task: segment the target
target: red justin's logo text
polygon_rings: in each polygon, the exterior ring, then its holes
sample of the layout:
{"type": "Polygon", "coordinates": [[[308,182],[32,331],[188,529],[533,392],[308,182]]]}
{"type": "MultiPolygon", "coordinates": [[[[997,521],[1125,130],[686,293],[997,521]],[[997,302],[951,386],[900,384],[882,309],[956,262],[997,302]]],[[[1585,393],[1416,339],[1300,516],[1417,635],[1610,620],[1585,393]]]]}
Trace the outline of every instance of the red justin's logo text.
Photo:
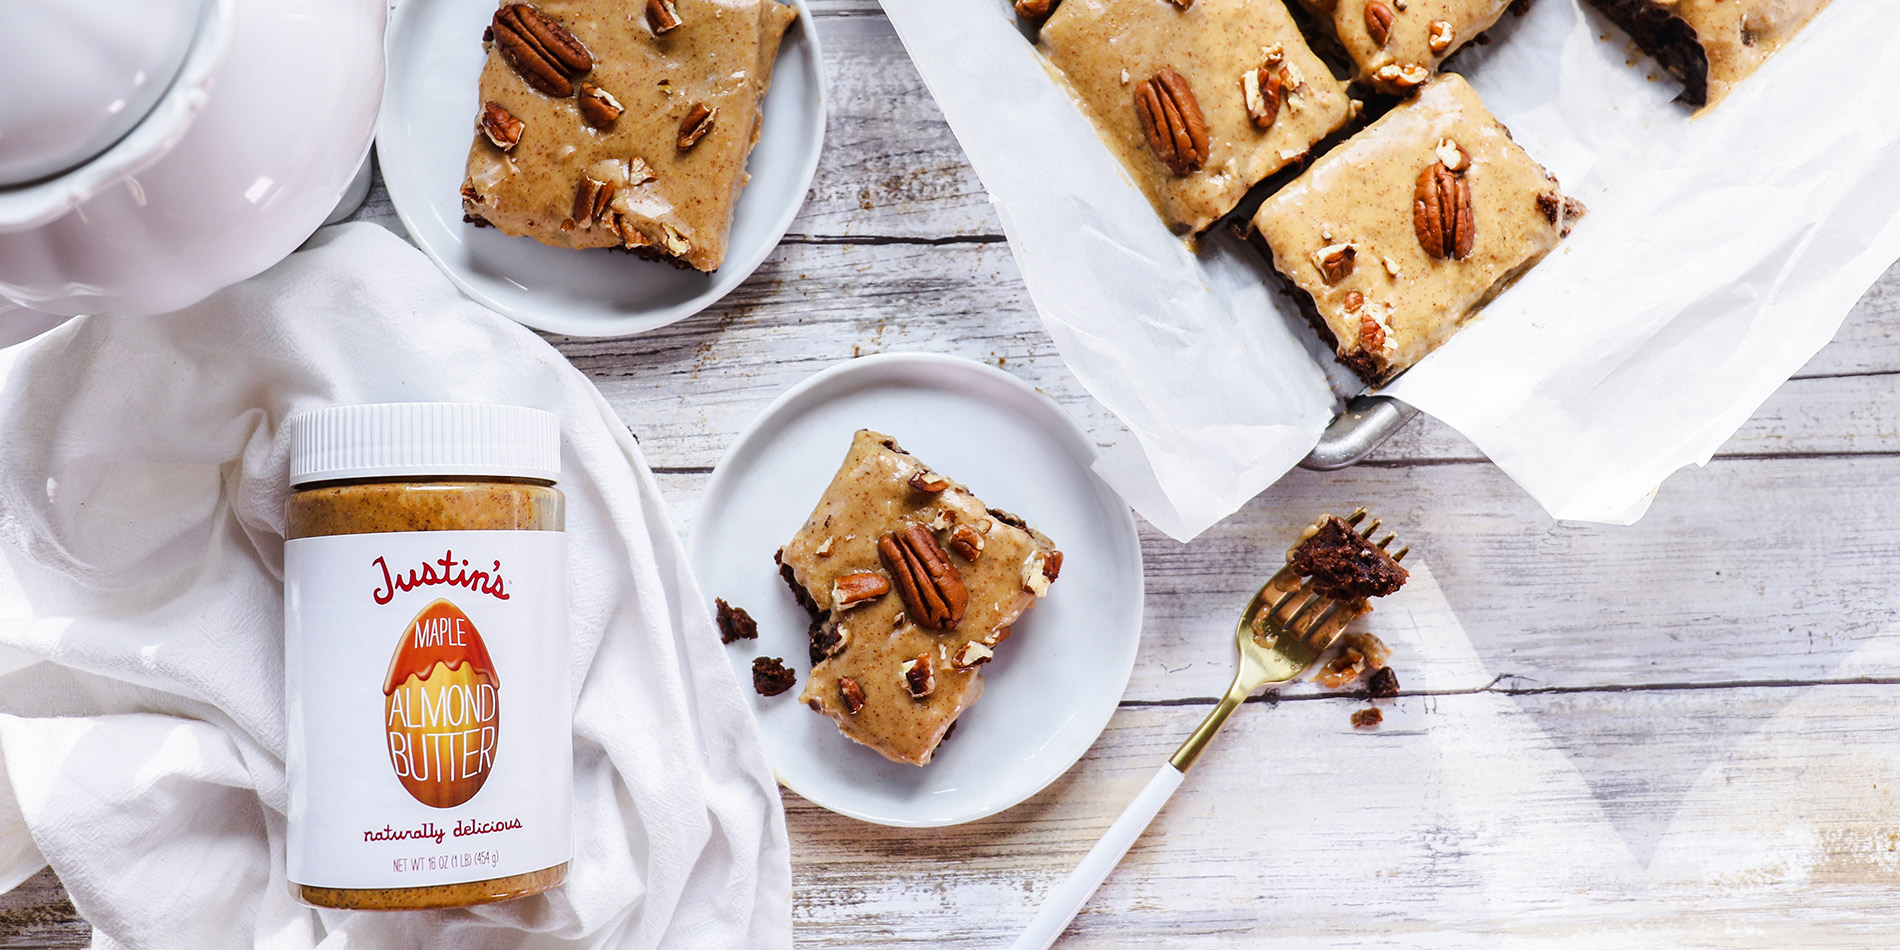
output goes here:
{"type": "Polygon", "coordinates": [[[377,605],[388,605],[397,592],[407,592],[421,587],[445,585],[465,588],[503,600],[509,600],[498,559],[492,562],[492,570],[469,569],[469,560],[465,558],[458,561],[451,550],[445,550],[444,556],[403,572],[392,572],[384,557],[378,556],[370,563],[381,570],[382,584],[372,592],[377,605]]]}

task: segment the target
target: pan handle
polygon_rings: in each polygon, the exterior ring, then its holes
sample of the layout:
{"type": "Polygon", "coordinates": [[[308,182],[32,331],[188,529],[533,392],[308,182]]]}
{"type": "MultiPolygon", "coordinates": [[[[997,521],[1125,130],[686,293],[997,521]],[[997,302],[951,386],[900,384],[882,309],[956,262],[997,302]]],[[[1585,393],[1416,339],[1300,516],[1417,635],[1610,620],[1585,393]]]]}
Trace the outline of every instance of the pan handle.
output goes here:
{"type": "Polygon", "coordinates": [[[1303,468],[1320,471],[1333,471],[1349,467],[1363,460],[1416,415],[1419,410],[1391,397],[1362,394],[1351,399],[1344,410],[1327,427],[1317,444],[1299,464],[1303,468]]]}

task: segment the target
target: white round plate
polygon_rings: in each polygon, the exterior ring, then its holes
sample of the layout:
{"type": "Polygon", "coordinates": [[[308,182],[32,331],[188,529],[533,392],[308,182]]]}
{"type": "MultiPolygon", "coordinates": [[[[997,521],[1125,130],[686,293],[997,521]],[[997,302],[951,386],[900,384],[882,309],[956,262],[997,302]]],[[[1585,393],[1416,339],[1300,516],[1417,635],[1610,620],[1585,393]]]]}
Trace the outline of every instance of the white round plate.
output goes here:
{"type": "Polygon", "coordinates": [[[839,734],[834,722],[802,706],[796,690],[768,698],[748,692],[777,779],[800,796],[836,812],[878,824],[918,827],[952,825],[992,815],[1035,794],[1067,770],[1095,741],[1119,703],[1134,665],[1144,600],[1141,555],[1131,510],[1090,470],[1097,453],[1093,442],[1048,398],[999,369],[957,358],[927,354],[888,354],[857,359],[830,367],[787,391],[744,431],[713,473],[694,518],[688,552],[705,594],[744,608],[758,621],[759,639],[728,646],[734,670],[749,687],[754,656],[779,656],[804,679],[808,673],[807,617],[778,573],[772,554],[799,529],[838,469],[858,428],[880,430],[938,470],[964,483],[988,504],[1018,514],[1053,539],[1064,554],[1063,574],[984,668],[985,689],[926,767],[897,764],[839,734]]]}
{"type": "Polygon", "coordinates": [[[496,8],[495,0],[406,0],[397,9],[387,34],[388,80],[376,137],[378,160],[390,198],[409,235],[466,295],[530,327],[573,336],[612,336],[647,331],[687,317],[717,301],[750,275],[782,238],[804,200],[816,168],[824,134],[826,96],[818,43],[804,0],[791,0],[800,16],[786,34],[763,108],[761,136],[746,165],[751,177],[737,204],[725,262],[711,275],[625,254],[555,248],[464,223],[459,192],[479,106],[478,79],[486,58],[480,39],[496,8]]]}

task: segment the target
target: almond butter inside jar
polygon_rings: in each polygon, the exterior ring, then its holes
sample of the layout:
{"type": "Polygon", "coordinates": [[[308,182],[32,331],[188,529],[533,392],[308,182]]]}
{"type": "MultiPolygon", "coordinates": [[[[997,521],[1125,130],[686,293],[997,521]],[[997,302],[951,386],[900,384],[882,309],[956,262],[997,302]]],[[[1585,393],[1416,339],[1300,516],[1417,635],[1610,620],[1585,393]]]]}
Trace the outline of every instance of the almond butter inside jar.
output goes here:
{"type": "Polygon", "coordinates": [[[563,882],[571,853],[572,753],[566,610],[564,499],[559,489],[560,421],[550,413],[521,407],[454,403],[396,403],[335,407],[289,418],[291,487],[285,530],[286,705],[289,785],[288,878],[301,901],[322,907],[397,910],[461,907],[539,894],[563,882]]]}

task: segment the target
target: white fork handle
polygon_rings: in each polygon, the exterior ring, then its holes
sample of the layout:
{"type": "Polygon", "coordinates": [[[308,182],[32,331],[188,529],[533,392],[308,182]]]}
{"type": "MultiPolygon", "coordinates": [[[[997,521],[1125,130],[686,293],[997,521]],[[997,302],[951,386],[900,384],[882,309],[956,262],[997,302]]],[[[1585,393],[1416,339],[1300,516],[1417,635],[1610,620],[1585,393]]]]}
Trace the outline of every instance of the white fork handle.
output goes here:
{"type": "Polygon", "coordinates": [[[1184,780],[1184,774],[1171,764],[1164,765],[1058,888],[1052,893],[1021,935],[1012,946],[1012,950],[1044,950],[1051,946],[1184,780]]]}

